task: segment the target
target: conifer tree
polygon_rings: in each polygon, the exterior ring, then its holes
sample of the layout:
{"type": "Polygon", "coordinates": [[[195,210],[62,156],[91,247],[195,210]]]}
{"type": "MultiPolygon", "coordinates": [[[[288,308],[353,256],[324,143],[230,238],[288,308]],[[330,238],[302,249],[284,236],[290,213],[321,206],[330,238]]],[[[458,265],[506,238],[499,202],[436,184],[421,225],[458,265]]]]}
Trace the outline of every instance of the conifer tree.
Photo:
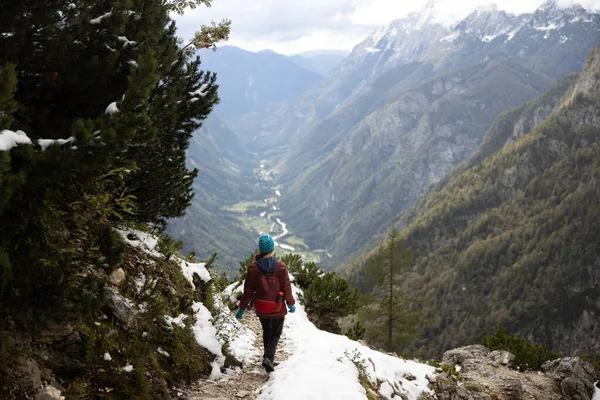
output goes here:
{"type": "MultiPolygon", "coordinates": [[[[146,1],[124,0],[62,2],[52,0],[44,2],[33,1],[9,2],[0,15],[0,128],[26,131],[33,145],[21,145],[0,153],[0,286],[6,288],[1,299],[34,301],[48,308],[63,304],[77,304],[85,291],[66,293],[79,268],[87,263],[112,269],[122,261],[123,244],[111,227],[127,220],[156,224],[183,213],[190,200],[195,172],[186,170],[185,153],[190,137],[218,100],[214,74],[201,72],[199,59],[192,57],[196,49],[210,47],[229,34],[229,22],[204,26],[188,45],[181,49],[169,12],[181,12],[187,7],[210,3],[203,0],[146,1]]],[[[101,292],[99,285],[91,284],[90,290],[101,292]]]]}
{"type": "Polygon", "coordinates": [[[366,272],[374,288],[371,296],[367,296],[368,304],[362,309],[362,318],[368,328],[366,337],[373,342],[385,347],[387,351],[392,351],[398,346],[415,336],[419,326],[421,314],[410,308],[417,300],[408,298],[402,291],[405,275],[412,265],[413,254],[407,247],[405,241],[400,238],[399,230],[392,228],[385,243],[381,245],[377,252],[368,262],[366,272]]]}

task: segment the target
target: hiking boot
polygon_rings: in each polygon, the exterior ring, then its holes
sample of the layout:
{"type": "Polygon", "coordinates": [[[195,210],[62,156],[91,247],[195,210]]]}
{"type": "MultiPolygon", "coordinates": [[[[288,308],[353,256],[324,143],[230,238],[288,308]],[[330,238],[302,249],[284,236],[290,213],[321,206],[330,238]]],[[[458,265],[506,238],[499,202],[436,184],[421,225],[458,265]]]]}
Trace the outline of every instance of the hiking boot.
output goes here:
{"type": "Polygon", "coordinates": [[[268,373],[270,373],[274,371],[274,365],[272,361],[268,358],[265,357],[263,360],[262,365],[268,373]]]}

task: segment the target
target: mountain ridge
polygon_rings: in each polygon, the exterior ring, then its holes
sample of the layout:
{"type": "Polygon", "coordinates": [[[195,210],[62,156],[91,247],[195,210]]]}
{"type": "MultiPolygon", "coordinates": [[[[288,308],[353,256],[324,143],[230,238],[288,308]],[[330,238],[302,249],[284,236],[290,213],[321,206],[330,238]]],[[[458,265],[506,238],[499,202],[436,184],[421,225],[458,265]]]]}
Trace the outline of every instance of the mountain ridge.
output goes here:
{"type": "MultiPolygon", "coordinates": [[[[286,105],[279,112],[288,114],[287,120],[278,125],[278,132],[263,130],[260,138],[271,138],[277,144],[276,136],[297,137],[274,170],[284,187],[283,209],[287,210],[290,223],[304,236],[318,232],[316,239],[323,243],[338,261],[363,244],[357,230],[370,237],[385,220],[399,211],[397,204],[404,208],[410,206],[427,188],[468,158],[477,148],[485,132],[496,116],[542,94],[557,78],[580,69],[589,51],[600,38],[598,31],[588,32],[590,26],[600,26],[600,16],[575,7],[567,9],[544,9],[519,17],[528,21],[518,30],[531,32],[531,40],[526,41],[523,33],[516,33],[511,40],[474,41],[467,36],[457,36],[452,43],[440,42],[446,33],[440,25],[433,25],[431,47],[407,56],[418,61],[389,68],[390,72],[404,70],[376,90],[363,89],[325,118],[318,118],[315,106],[319,100],[305,105],[312,108],[313,114],[305,116],[302,101],[298,105],[298,116],[307,122],[301,126],[295,124],[286,105]],[[427,155],[424,147],[413,141],[413,148],[406,151],[404,161],[385,164],[385,157],[378,157],[376,152],[360,147],[364,140],[353,137],[360,134],[365,137],[371,134],[359,130],[374,123],[374,115],[380,114],[380,119],[387,122],[386,135],[395,140],[391,146],[401,146],[401,137],[420,123],[422,140],[434,140],[437,134],[425,126],[446,127],[445,139],[461,150],[446,155],[441,147],[437,155],[427,155]],[[352,175],[354,159],[344,162],[334,161],[331,152],[344,153],[340,146],[353,141],[359,144],[357,157],[365,159],[370,168],[359,177],[352,175]],[[529,28],[543,22],[542,16],[555,20],[573,21],[577,17],[581,17],[571,25],[563,25],[561,32],[570,38],[580,35],[576,45],[562,41],[559,34],[546,37],[529,28]],[[367,180],[421,170],[419,178],[388,182],[392,195],[371,196],[367,180]],[[408,102],[407,93],[412,93],[414,104],[422,104],[428,111],[417,113],[425,119],[407,124],[398,121],[397,109],[389,106],[395,102],[408,102]],[[488,67],[488,74],[473,74],[475,81],[452,81],[462,75],[469,78],[470,70],[478,65],[488,67]],[[364,186],[359,192],[348,194],[354,180],[364,186]],[[428,174],[425,170],[445,163],[446,167],[428,174]],[[466,88],[460,85],[470,85],[470,96],[463,95],[466,88]],[[301,192],[311,198],[311,202],[303,202],[301,192]],[[332,160],[322,168],[318,168],[328,157],[332,160]],[[449,52],[438,52],[439,47],[453,49],[449,52]],[[430,98],[436,98],[439,103],[428,103],[430,98]],[[471,133],[464,137],[465,127],[471,133]],[[479,120],[477,124],[469,123],[474,119],[479,120]],[[561,61],[567,54],[568,62],[561,61]]],[[[390,41],[379,39],[382,53],[367,53],[366,58],[379,54],[383,64],[389,59],[383,52],[390,41]]],[[[373,44],[371,39],[356,47],[354,53],[373,44]]],[[[411,117],[406,112],[402,118],[406,123],[411,117]]],[[[466,25],[457,24],[455,29],[467,29],[466,25]]],[[[402,48],[411,48],[410,43],[402,42],[402,48]]],[[[340,67],[347,66],[352,54],[340,67]]],[[[487,13],[503,13],[493,9],[487,13]]],[[[480,18],[489,16],[478,12],[480,18]]]]}
{"type": "MultiPolygon", "coordinates": [[[[411,297],[430,297],[438,310],[439,324],[427,330],[424,338],[414,344],[413,350],[437,353],[465,342],[472,342],[501,322],[511,330],[535,343],[545,344],[555,351],[572,354],[596,354],[600,349],[598,341],[600,306],[598,295],[600,280],[596,267],[600,259],[597,238],[600,234],[594,222],[600,217],[598,174],[600,163],[600,115],[597,105],[600,98],[600,45],[590,55],[583,71],[576,80],[570,77],[553,89],[564,92],[560,100],[552,93],[542,102],[530,102],[530,108],[520,106],[521,117],[529,118],[539,112],[549,116],[511,144],[509,136],[504,135],[506,145],[452,177],[423,200],[423,205],[403,234],[415,253],[415,269],[408,279],[411,297]]],[[[510,113],[500,117],[510,122],[510,113]]]]}

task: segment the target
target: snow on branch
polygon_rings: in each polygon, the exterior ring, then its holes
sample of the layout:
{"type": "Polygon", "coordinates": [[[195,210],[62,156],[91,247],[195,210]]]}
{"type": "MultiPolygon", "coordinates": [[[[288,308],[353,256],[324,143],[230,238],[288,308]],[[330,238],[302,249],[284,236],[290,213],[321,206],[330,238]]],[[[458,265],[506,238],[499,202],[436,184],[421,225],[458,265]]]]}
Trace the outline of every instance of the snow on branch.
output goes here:
{"type": "Polygon", "coordinates": [[[110,11],[94,19],[90,20],[90,24],[99,24],[101,23],[103,19],[110,17],[112,15],[112,11],[110,11]]]}
{"type": "Polygon", "coordinates": [[[30,144],[32,143],[30,139],[24,131],[18,130],[16,132],[9,130],[2,130],[0,133],[0,151],[10,151],[11,149],[19,144],[30,144]]]}
{"type": "Polygon", "coordinates": [[[208,84],[204,83],[206,84],[202,84],[199,89],[193,92],[189,92],[191,96],[198,96],[205,97],[207,94],[208,84]]]}
{"type": "Polygon", "coordinates": [[[123,42],[123,47],[125,48],[129,46],[133,46],[137,44],[137,42],[128,40],[128,38],[124,36],[118,36],[117,39],[122,42],[123,42]]]}
{"type": "Polygon", "coordinates": [[[105,114],[109,114],[110,115],[120,112],[120,111],[117,107],[117,103],[115,102],[113,102],[109,104],[105,111],[105,114]]]}
{"type": "Polygon", "coordinates": [[[72,137],[71,137],[67,139],[41,139],[37,140],[37,144],[41,147],[42,151],[44,151],[50,146],[54,144],[62,145],[74,142],[76,138],[72,137]]]}

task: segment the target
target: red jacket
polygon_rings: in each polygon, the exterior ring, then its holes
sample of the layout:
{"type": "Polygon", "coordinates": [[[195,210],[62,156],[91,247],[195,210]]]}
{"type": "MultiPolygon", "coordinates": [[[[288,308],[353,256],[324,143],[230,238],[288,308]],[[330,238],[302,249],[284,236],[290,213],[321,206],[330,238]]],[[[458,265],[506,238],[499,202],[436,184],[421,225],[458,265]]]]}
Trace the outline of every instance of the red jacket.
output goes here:
{"type": "MultiPolygon", "coordinates": [[[[245,280],[243,297],[242,297],[239,308],[245,310],[248,306],[256,290],[256,285],[261,273],[256,260],[248,266],[245,280]]],[[[281,286],[281,290],[284,294],[285,302],[289,306],[296,304],[292,293],[290,280],[289,279],[289,273],[287,267],[283,262],[279,261],[275,267],[273,274],[275,276],[279,279],[281,286]]],[[[257,316],[260,318],[283,318],[287,313],[287,309],[284,305],[278,313],[263,314],[256,311],[257,316]]]]}

